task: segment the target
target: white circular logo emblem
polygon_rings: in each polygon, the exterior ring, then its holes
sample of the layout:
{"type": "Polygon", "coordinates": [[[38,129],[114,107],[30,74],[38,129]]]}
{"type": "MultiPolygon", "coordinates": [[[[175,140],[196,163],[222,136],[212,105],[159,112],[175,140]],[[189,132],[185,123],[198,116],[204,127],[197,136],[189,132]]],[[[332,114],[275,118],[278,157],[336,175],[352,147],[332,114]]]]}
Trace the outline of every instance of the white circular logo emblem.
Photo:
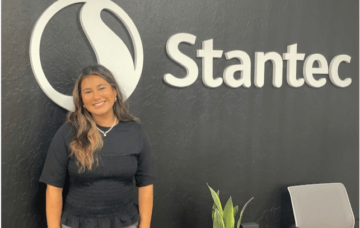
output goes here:
{"type": "Polygon", "coordinates": [[[51,86],[44,73],[41,65],[40,56],[40,44],[42,35],[45,27],[51,18],[62,9],[73,4],[80,3],[84,3],[80,12],[80,19],[81,25],[95,53],[98,63],[109,69],[113,74],[123,93],[126,98],[130,97],[139,82],[143,66],[143,49],[141,39],[136,27],[128,15],[120,7],[110,0],[58,0],[49,7],[40,17],[36,23],[32,33],[30,44],[30,59],[33,72],[38,83],[45,94],[53,101],[60,106],[71,111],[75,110],[72,96],[65,95],[58,92],[51,86]],[[100,14],[103,9],[108,10],[121,20],[129,32],[134,48],[134,62],[130,52],[124,43],[102,20],[100,14]]]}

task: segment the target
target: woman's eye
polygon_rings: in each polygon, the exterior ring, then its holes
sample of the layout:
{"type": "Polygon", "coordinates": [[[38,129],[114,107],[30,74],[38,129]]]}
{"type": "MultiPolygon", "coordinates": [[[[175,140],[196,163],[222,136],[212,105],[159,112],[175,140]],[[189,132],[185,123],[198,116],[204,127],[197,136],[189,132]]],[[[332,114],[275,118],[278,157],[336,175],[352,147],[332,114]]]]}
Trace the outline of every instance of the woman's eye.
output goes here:
{"type": "Polygon", "coordinates": [[[87,94],[91,93],[91,91],[85,91],[85,94],[87,94]]]}
{"type": "Polygon", "coordinates": [[[100,90],[106,89],[105,88],[105,87],[101,87],[100,90]]]}

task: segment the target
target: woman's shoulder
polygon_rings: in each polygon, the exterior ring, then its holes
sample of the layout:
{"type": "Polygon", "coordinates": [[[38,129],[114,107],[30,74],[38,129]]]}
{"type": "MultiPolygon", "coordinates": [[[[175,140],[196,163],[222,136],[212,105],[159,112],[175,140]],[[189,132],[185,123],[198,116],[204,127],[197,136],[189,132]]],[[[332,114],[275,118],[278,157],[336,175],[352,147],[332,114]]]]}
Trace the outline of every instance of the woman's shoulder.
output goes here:
{"type": "Polygon", "coordinates": [[[74,132],[74,128],[72,124],[72,123],[65,121],[67,122],[63,123],[57,131],[56,135],[57,135],[61,136],[60,135],[66,139],[67,138],[71,138],[73,136],[74,132]]]}
{"type": "Polygon", "coordinates": [[[142,130],[142,125],[138,122],[131,120],[120,120],[119,125],[120,123],[120,127],[121,126],[128,129],[137,130],[142,130]]]}
{"type": "Polygon", "coordinates": [[[73,127],[72,123],[71,123],[67,121],[63,123],[58,130],[60,132],[66,133],[72,131],[73,131],[74,127],[73,127]]]}

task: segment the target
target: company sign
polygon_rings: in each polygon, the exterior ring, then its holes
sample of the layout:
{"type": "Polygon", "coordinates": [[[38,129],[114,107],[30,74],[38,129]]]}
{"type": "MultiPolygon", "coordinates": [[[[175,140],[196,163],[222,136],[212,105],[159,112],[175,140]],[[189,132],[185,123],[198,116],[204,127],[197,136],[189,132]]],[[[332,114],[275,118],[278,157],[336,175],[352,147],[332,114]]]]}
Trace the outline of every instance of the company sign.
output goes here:
{"type": "MultiPolygon", "coordinates": [[[[43,71],[40,60],[40,46],[42,34],[46,25],[53,16],[62,9],[76,3],[84,3],[80,12],[80,19],[81,25],[95,53],[98,63],[103,65],[112,71],[124,94],[127,98],[133,93],[139,81],[143,66],[143,49],[140,36],[134,24],[128,15],[120,7],[110,0],[58,0],[45,11],[38,20],[32,33],[30,45],[30,57],[32,69],[36,79],[44,93],[59,106],[69,110],[74,110],[73,98],[58,92],[51,86],[43,71]],[[122,21],[130,34],[135,53],[134,60],[123,41],[102,21],[100,14],[102,10],[108,10],[122,21]]],[[[259,88],[264,86],[265,64],[269,60],[273,63],[272,83],[274,87],[281,88],[283,80],[283,65],[286,60],[286,77],[288,85],[292,87],[300,87],[306,84],[315,88],[320,88],[327,83],[325,76],[314,76],[314,74],[323,75],[329,75],[330,80],[335,86],[343,88],[348,86],[353,82],[351,78],[339,77],[339,66],[343,63],[350,63],[351,56],[344,54],[335,56],[329,64],[324,56],[320,54],[310,54],[305,58],[305,53],[298,53],[297,44],[287,45],[287,52],[282,54],[275,52],[255,52],[254,67],[254,85],[259,88]],[[298,61],[303,61],[303,77],[296,75],[298,61]],[[314,63],[318,63],[318,67],[314,67],[314,63]]],[[[222,76],[213,76],[213,61],[217,58],[222,58],[224,50],[213,50],[213,39],[202,41],[202,49],[197,50],[196,58],[202,58],[202,80],[205,86],[213,88],[220,87],[223,83],[232,88],[244,87],[248,88],[252,85],[251,70],[252,62],[248,54],[241,50],[234,50],[224,53],[226,60],[237,59],[240,63],[224,68],[222,76]],[[240,74],[241,78],[235,78],[236,73],[240,74]]],[[[179,33],[170,37],[166,44],[166,50],[169,57],[186,69],[187,73],[185,77],[178,77],[168,73],[164,75],[165,82],[176,87],[186,87],[191,85],[198,79],[199,71],[196,61],[180,52],[179,45],[183,42],[194,46],[197,36],[186,33],[179,33]]]]}
{"type": "MultiPolygon", "coordinates": [[[[338,70],[341,63],[350,63],[352,57],[344,54],[335,56],[331,61],[329,65],[325,57],[320,54],[311,54],[305,58],[305,53],[297,53],[297,44],[287,45],[287,52],[281,55],[275,52],[255,52],[254,82],[255,86],[260,88],[264,86],[265,63],[270,60],[273,65],[273,77],[272,83],[274,87],[279,88],[282,86],[283,76],[283,60],[287,61],[287,68],[286,77],[288,85],[292,87],[300,87],[305,83],[312,87],[317,88],[324,86],[326,83],[326,78],[322,77],[318,79],[314,78],[314,74],[320,74],[324,75],[329,74],[331,82],[336,86],[344,88],[350,85],[352,81],[351,78],[342,79],[338,74],[338,70]],[[303,69],[303,78],[298,78],[296,74],[298,61],[304,60],[303,69]],[[318,63],[319,67],[314,67],[314,62],[318,63]]],[[[219,87],[224,81],[226,85],[232,88],[244,87],[249,88],[251,85],[251,60],[249,56],[246,52],[239,50],[228,51],[224,54],[226,59],[237,59],[240,63],[235,65],[231,65],[224,69],[222,77],[214,77],[213,72],[213,60],[217,58],[222,58],[223,54],[223,50],[213,50],[213,39],[202,41],[202,49],[197,50],[197,57],[202,59],[202,80],[205,85],[212,88],[219,87]],[[234,75],[238,71],[241,75],[240,79],[235,79],[234,75]]],[[[195,44],[196,36],[185,33],[179,33],[170,37],[167,42],[166,47],[167,52],[171,59],[172,59],[186,69],[187,73],[185,77],[179,78],[171,74],[164,74],[164,81],[175,87],[186,87],[191,85],[197,80],[199,71],[196,62],[192,59],[179,51],[179,47],[180,43],[195,44]]]]}
{"type": "Polygon", "coordinates": [[[113,73],[125,96],[127,98],[133,93],[140,79],[143,66],[143,49],[141,39],[136,27],[128,15],[120,7],[110,0],[58,0],[49,7],[41,16],[36,23],[32,33],[30,44],[30,59],[33,72],[38,83],[45,94],[53,101],[60,106],[68,110],[74,110],[73,97],[66,95],[60,93],[53,88],[47,79],[43,71],[40,59],[40,46],[42,34],[49,20],[59,11],[64,8],[77,3],[84,3],[80,12],[80,19],[81,25],[95,53],[96,57],[98,63],[105,66],[113,73]],[[130,52],[124,43],[101,19],[100,14],[102,10],[108,10],[121,20],[126,27],[131,37],[135,54],[133,59],[130,52]]]}

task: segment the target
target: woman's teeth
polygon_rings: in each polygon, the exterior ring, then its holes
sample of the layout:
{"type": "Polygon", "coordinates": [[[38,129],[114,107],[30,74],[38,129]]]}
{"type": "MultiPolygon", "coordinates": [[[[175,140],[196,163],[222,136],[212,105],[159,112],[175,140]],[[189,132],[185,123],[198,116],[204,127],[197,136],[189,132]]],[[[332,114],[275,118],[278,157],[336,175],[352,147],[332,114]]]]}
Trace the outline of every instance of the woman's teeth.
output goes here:
{"type": "Polygon", "coordinates": [[[105,102],[106,101],[95,104],[96,107],[100,106],[105,103],[105,102]]]}

